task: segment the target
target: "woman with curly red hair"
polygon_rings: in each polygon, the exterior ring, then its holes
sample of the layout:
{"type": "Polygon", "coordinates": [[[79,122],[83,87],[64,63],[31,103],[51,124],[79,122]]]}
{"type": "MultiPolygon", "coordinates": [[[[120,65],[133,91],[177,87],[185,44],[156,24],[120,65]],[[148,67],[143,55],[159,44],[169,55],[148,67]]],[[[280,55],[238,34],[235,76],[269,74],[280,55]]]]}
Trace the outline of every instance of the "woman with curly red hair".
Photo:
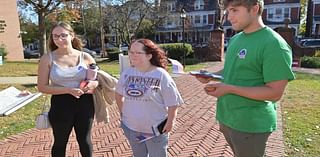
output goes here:
{"type": "Polygon", "coordinates": [[[116,87],[116,100],[121,116],[121,126],[129,142],[133,152],[133,156],[138,157],[153,157],[157,156],[162,157],[167,157],[168,137],[168,133],[172,130],[177,112],[177,107],[183,103],[182,98],[177,88],[175,83],[167,71],[167,58],[165,52],[149,39],[139,39],[132,42],[128,53],[130,62],[132,66],[122,73],[116,87]],[[161,122],[163,122],[163,127],[157,127],[161,122]]]}

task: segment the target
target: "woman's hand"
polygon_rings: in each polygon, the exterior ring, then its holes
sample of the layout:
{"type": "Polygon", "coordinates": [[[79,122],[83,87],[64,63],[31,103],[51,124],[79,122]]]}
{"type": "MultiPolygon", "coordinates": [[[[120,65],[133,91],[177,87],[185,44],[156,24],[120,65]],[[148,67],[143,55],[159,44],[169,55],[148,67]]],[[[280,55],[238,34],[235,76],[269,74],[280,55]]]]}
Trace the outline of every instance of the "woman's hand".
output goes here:
{"type": "Polygon", "coordinates": [[[90,93],[92,94],[94,89],[98,86],[98,81],[86,80],[87,81],[82,81],[80,84],[80,89],[85,93],[90,93]]]}
{"type": "Polygon", "coordinates": [[[88,92],[87,91],[95,89],[98,85],[98,81],[88,80],[87,81],[88,83],[87,84],[83,89],[84,92],[88,92]]]}
{"type": "Polygon", "coordinates": [[[84,94],[83,90],[82,90],[78,88],[73,88],[70,90],[70,94],[77,98],[81,98],[79,97],[84,94]]]}

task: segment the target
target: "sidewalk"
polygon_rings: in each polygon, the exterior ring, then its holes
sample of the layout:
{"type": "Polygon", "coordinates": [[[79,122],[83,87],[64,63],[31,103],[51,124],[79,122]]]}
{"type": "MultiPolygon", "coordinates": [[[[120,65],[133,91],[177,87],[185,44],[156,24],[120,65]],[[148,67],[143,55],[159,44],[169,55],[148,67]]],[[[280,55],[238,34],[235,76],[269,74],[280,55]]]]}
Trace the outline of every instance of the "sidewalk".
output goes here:
{"type": "MultiPolygon", "coordinates": [[[[183,75],[174,78],[185,102],[185,104],[179,108],[175,128],[170,136],[169,147],[168,146],[169,157],[194,157],[198,156],[205,157],[229,157],[233,156],[230,148],[227,144],[223,136],[218,130],[218,125],[215,120],[215,108],[216,98],[206,95],[203,89],[204,85],[199,82],[193,77],[189,75],[183,75]]],[[[119,115],[115,104],[110,107],[110,122],[107,124],[94,124],[92,132],[92,139],[93,143],[94,157],[127,157],[132,156],[130,147],[119,126],[119,115]]],[[[49,157],[51,148],[53,141],[51,129],[43,130],[32,129],[20,134],[12,136],[4,140],[0,141],[0,157],[49,157]]],[[[267,148],[267,157],[279,157],[284,156],[284,147],[282,129],[281,113],[278,109],[279,120],[278,125],[279,129],[270,136],[267,148]]],[[[80,157],[79,148],[73,131],[67,146],[67,157],[80,157]]],[[[215,66],[210,67],[209,70],[215,71],[222,67],[222,63],[215,63],[215,66]]]]}
{"type": "Polygon", "coordinates": [[[37,76],[28,76],[24,77],[0,77],[0,84],[36,84],[37,82],[37,76]]]}

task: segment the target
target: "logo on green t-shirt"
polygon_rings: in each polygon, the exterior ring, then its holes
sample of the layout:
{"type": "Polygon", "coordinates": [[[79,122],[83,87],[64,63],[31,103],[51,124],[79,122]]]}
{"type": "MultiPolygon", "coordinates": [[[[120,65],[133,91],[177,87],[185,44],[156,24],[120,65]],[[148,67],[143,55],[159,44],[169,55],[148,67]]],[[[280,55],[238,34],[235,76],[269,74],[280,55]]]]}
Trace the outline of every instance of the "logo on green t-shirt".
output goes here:
{"type": "Polygon", "coordinates": [[[238,55],[240,59],[244,59],[247,53],[247,50],[246,49],[242,49],[241,51],[240,49],[240,53],[239,51],[238,55]]]}

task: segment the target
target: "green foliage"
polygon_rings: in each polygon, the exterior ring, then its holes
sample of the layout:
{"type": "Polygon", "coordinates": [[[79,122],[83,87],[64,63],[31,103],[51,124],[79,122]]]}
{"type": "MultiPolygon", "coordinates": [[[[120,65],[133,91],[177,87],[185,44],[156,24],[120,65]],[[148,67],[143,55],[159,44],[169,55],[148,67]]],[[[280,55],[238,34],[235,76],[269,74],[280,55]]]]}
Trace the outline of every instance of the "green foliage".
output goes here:
{"type": "Polygon", "coordinates": [[[298,31],[299,33],[299,35],[304,35],[306,30],[306,18],[307,4],[307,0],[300,0],[301,7],[300,10],[301,15],[300,19],[302,19],[300,23],[300,26],[298,31]]]}
{"type": "Polygon", "coordinates": [[[109,52],[119,52],[119,48],[118,47],[114,47],[112,48],[107,48],[106,51],[109,52]]]}
{"type": "Polygon", "coordinates": [[[311,57],[305,56],[301,58],[301,67],[310,68],[320,68],[320,57],[311,57]]]}
{"type": "Polygon", "coordinates": [[[200,63],[200,60],[196,58],[186,58],[185,64],[188,65],[194,65],[200,63]]]}
{"type": "Polygon", "coordinates": [[[159,46],[163,49],[168,53],[168,57],[174,59],[179,60],[181,61],[183,57],[185,51],[185,55],[188,56],[192,55],[194,51],[193,50],[191,44],[175,43],[171,43],[173,44],[160,44],[159,46]]]}
{"type": "Polygon", "coordinates": [[[22,31],[23,29],[24,33],[21,34],[22,38],[22,41],[24,45],[35,42],[37,39],[39,35],[39,29],[37,25],[33,23],[31,23],[33,22],[29,19],[24,18],[26,17],[20,16],[20,26],[22,31]]]}
{"type": "Polygon", "coordinates": [[[7,53],[8,53],[4,44],[1,44],[0,47],[0,56],[4,57],[2,58],[4,59],[6,57],[7,53]]]}
{"type": "Polygon", "coordinates": [[[316,57],[320,57],[320,50],[316,50],[314,57],[315,56],[316,57]]]}
{"type": "Polygon", "coordinates": [[[137,30],[136,35],[137,38],[144,38],[153,39],[155,35],[155,30],[154,26],[150,20],[148,20],[144,19],[141,24],[140,28],[137,30]]]}

